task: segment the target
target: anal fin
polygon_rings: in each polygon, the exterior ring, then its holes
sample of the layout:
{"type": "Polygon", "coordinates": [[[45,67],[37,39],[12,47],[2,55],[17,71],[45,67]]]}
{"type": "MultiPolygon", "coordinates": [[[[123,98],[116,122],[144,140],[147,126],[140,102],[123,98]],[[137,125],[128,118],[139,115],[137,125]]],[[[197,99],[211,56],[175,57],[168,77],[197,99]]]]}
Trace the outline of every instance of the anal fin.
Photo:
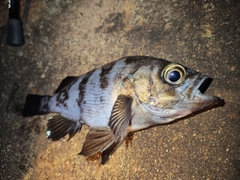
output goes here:
{"type": "Polygon", "coordinates": [[[46,134],[48,138],[49,139],[55,141],[56,141],[63,137],[67,134],[69,134],[69,136],[68,140],[69,140],[80,130],[82,125],[79,121],[71,120],[60,115],[58,115],[49,119],[47,125],[47,129],[46,134]]]}

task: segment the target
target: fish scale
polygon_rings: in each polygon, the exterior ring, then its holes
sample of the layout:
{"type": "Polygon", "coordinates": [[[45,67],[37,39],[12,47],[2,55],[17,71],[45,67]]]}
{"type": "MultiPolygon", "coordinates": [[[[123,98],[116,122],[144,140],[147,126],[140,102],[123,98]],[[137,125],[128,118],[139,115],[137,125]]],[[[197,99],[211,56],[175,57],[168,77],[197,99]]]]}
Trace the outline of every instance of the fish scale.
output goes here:
{"type": "Polygon", "coordinates": [[[24,117],[52,113],[58,113],[48,120],[46,136],[52,140],[58,140],[68,134],[70,139],[80,130],[83,124],[89,125],[90,129],[83,144],[81,155],[94,158],[98,156],[101,160],[101,164],[105,164],[109,158],[123,142],[125,138],[132,136],[133,132],[157,125],[165,124],[175,120],[213,108],[224,105],[224,100],[218,97],[204,94],[204,92],[213,80],[207,76],[179,64],[170,62],[165,60],[146,56],[133,56],[131,57],[125,57],[113,62],[107,64],[78,77],[68,77],[63,80],[53,96],[44,96],[29,94],[26,98],[26,102],[22,114],[24,117]]]}

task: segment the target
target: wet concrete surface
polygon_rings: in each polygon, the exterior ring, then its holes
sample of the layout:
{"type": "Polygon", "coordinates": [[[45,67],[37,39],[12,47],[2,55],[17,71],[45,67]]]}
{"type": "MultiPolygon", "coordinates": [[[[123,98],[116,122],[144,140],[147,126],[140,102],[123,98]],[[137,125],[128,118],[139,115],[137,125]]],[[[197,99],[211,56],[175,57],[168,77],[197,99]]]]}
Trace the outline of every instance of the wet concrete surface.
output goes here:
{"type": "Polygon", "coordinates": [[[1,1],[0,10],[0,71],[0,87],[1,97],[0,101],[1,159],[1,170],[0,179],[90,179],[200,179],[227,179],[231,180],[240,179],[240,84],[240,3],[236,1],[169,1],[150,1],[136,0],[126,1],[98,0],[90,1],[84,0],[52,1],[22,0],[22,18],[24,25],[25,45],[21,47],[10,47],[6,45],[7,1],[1,1]],[[155,127],[135,133],[132,145],[126,149],[124,144],[116,151],[106,165],[100,167],[97,162],[87,162],[84,157],[77,155],[81,151],[82,144],[88,131],[88,127],[84,127],[69,143],[66,138],[56,142],[51,142],[45,137],[46,123],[49,116],[38,116],[30,118],[21,118],[21,113],[27,93],[46,94],[51,95],[58,86],[62,79],[68,76],[76,76],[124,56],[130,55],[147,55],[162,58],[181,63],[191,68],[213,77],[214,81],[207,91],[208,94],[214,94],[224,98],[226,102],[225,106],[202,113],[188,119],[167,125],[155,127]]]}

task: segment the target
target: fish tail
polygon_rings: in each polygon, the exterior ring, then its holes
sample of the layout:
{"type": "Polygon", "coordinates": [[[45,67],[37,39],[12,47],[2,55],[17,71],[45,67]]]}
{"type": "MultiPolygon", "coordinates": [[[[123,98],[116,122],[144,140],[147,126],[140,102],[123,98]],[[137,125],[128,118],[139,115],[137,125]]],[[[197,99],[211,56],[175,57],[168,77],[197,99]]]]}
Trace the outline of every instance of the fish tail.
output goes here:
{"type": "Polygon", "coordinates": [[[26,98],[26,101],[25,106],[22,112],[22,116],[26,117],[31,116],[37,115],[41,115],[49,113],[48,103],[51,96],[43,96],[31,94],[28,94],[26,98]]]}

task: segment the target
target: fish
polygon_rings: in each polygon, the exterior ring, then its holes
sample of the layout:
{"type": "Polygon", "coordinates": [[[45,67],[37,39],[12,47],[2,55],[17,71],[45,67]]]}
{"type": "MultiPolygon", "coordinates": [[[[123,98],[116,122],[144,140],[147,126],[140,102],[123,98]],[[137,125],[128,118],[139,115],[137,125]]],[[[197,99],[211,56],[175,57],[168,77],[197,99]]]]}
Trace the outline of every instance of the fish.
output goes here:
{"type": "Polygon", "coordinates": [[[90,129],[83,143],[80,154],[90,159],[96,157],[103,166],[108,161],[110,156],[114,153],[125,140],[131,140],[134,132],[155,126],[165,124],[182,119],[219,106],[224,106],[225,102],[220,97],[204,94],[207,89],[210,85],[213,79],[178,63],[171,62],[163,59],[146,56],[130,56],[121,58],[117,60],[90,71],[80,76],[71,76],[64,78],[53,95],[44,95],[28,94],[26,100],[24,108],[21,116],[26,117],[51,113],[56,113],[48,119],[46,131],[47,138],[53,141],[57,141],[67,135],[69,140],[79,131],[84,124],[90,129]]]}

